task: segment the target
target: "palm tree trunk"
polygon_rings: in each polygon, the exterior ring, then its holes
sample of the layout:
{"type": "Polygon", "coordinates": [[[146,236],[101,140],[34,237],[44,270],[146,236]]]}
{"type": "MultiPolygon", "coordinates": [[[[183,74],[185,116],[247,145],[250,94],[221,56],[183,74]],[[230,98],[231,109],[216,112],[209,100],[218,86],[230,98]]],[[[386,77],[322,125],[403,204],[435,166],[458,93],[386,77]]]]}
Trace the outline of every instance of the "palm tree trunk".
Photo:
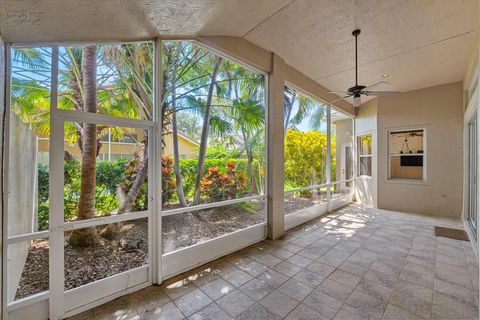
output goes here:
{"type": "MultiPolygon", "coordinates": [[[[97,128],[96,124],[84,123],[81,132],[82,137],[81,170],[81,187],[77,218],[79,220],[90,219],[95,217],[95,188],[96,168],[97,146],[97,128]]],[[[84,46],[82,58],[83,85],[84,91],[84,112],[97,113],[97,94],[96,81],[97,65],[96,58],[97,49],[95,45],[84,46]]],[[[76,246],[89,246],[96,245],[99,241],[97,230],[93,227],[88,228],[73,230],[70,236],[69,243],[76,246]]]]}
{"type": "Polygon", "coordinates": [[[199,204],[200,198],[200,183],[203,176],[204,167],[205,163],[205,158],[208,139],[208,132],[210,120],[210,110],[213,96],[213,92],[216,82],[216,78],[222,61],[222,57],[217,57],[215,62],[208,93],[205,109],[203,121],[201,138],[197,169],[197,173],[195,185],[195,191],[193,203],[195,205],[199,204]]]}
{"type": "Polygon", "coordinates": [[[178,131],[177,125],[176,108],[176,91],[177,71],[180,55],[182,49],[182,45],[183,44],[179,43],[175,62],[175,66],[174,71],[172,75],[172,120],[172,138],[174,158],[174,171],[176,179],[176,189],[178,198],[180,203],[182,207],[186,207],[187,205],[183,189],[181,171],[179,159],[178,131]]]}

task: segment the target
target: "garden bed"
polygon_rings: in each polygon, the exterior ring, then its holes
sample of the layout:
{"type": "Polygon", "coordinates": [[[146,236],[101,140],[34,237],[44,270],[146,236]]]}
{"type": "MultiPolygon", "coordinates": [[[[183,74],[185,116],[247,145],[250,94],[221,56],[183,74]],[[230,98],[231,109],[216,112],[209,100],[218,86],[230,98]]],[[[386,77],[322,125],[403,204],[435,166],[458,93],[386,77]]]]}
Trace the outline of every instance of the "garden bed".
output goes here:
{"type": "Polygon", "coordinates": [[[316,199],[304,197],[285,197],[284,202],[284,214],[287,215],[298,211],[307,208],[320,204],[325,202],[327,200],[316,199]]]}
{"type": "MultiPolygon", "coordinates": [[[[122,225],[121,234],[118,240],[110,241],[102,238],[100,245],[85,248],[73,247],[68,244],[68,232],[65,237],[65,289],[68,290],[125,271],[142,266],[148,263],[148,226],[146,218],[127,222],[122,225]]],[[[210,209],[200,210],[193,213],[186,213],[163,217],[162,224],[162,240],[163,254],[257,224],[264,221],[265,207],[264,202],[247,207],[233,205],[210,209]]],[[[17,291],[15,299],[19,299],[40,292],[48,290],[49,246],[48,240],[40,239],[32,242],[17,291]]]]}

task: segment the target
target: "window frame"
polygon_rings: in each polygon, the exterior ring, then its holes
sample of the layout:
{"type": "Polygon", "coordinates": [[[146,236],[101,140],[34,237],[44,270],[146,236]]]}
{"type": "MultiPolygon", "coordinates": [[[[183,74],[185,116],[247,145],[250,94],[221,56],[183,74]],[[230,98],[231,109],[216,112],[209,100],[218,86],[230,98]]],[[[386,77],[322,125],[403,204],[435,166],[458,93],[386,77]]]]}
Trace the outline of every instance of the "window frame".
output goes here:
{"type": "Polygon", "coordinates": [[[402,128],[392,129],[387,131],[387,143],[388,145],[387,150],[388,164],[387,162],[388,177],[388,181],[393,182],[400,182],[411,183],[415,184],[418,183],[422,183],[422,184],[427,182],[427,127],[408,127],[406,128],[402,128]],[[392,177],[391,172],[391,158],[400,155],[391,153],[391,142],[392,134],[401,133],[412,132],[415,131],[422,131],[423,133],[422,143],[423,147],[423,153],[405,154],[403,155],[410,156],[417,156],[421,155],[423,158],[422,175],[422,179],[416,179],[398,178],[392,177]]]}
{"type": "Polygon", "coordinates": [[[373,175],[373,133],[369,132],[371,133],[367,133],[360,135],[356,136],[357,142],[357,156],[358,154],[357,163],[357,177],[367,177],[371,178],[373,175]],[[370,154],[367,154],[363,155],[361,153],[361,139],[364,137],[368,137],[369,135],[372,139],[370,142],[370,154]],[[370,175],[365,174],[361,174],[361,158],[370,158],[370,175]]]}

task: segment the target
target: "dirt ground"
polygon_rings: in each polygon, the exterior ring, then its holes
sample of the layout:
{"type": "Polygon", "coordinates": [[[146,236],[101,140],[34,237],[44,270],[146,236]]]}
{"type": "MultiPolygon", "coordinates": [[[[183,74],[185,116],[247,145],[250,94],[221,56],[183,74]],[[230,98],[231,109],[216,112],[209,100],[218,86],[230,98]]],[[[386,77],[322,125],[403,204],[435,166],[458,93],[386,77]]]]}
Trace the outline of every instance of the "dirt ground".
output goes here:
{"type": "MultiPolygon", "coordinates": [[[[68,290],[122,272],[148,264],[148,224],[146,218],[127,222],[122,225],[120,236],[117,240],[111,241],[102,238],[100,245],[85,248],[73,247],[68,244],[68,232],[65,236],[65,289],[68,290]]],[[[238,204],[211,209],[200,210],[192,213],[186,213],[163,217],[162,222],[162,235],[163,253],[167,253],[250,226],[265,221],[266,207],[264,203],[257,203],[247,206],[238,204]]],[[[19,299],[37,293],[48,290],[49,248],[48,240],[41,239],[32,242],[17,291],[15,299],[19,299]]]]}

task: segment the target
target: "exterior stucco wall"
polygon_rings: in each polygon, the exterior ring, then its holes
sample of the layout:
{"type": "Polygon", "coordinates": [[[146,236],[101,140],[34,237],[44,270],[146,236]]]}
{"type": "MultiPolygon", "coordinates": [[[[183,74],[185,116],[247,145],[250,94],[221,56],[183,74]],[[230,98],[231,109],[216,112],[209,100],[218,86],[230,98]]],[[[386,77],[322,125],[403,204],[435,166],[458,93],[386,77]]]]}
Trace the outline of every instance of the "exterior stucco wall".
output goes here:
{"type": "MultiPolygon", "coordinates": [[[[37,172],[36,167],[36,142],[37,138],[32,132],[29,127],[22,122],[12,111],[10,117],[8,168],[9,175],[8,186],[8,205],[7,209],[8,217],[8,226],[7,231],[9,235],[16,235],[34,232],[34,225],[36,206],[37,172]]],[[[8,290],[7,294],[9,302],[14,299],[16,291],[28,253],[30,242],[21,242],[9,245],[8,252],[8,290]]]]}
{"type": "Polygon", "coordinates": [[[446,216],[460,218],[462,211],[463,174],[463,131],[462,82],[449,84],[403,93],[397,96],[387,97],[381,97],[377,99],[378,163],[378,208],[387,209],[433,215],[446,216]],[[406,129],[410,128],[426,128],[426,180],[422,182],[401,181],[388,179],[388,130],[406,129]]]}

